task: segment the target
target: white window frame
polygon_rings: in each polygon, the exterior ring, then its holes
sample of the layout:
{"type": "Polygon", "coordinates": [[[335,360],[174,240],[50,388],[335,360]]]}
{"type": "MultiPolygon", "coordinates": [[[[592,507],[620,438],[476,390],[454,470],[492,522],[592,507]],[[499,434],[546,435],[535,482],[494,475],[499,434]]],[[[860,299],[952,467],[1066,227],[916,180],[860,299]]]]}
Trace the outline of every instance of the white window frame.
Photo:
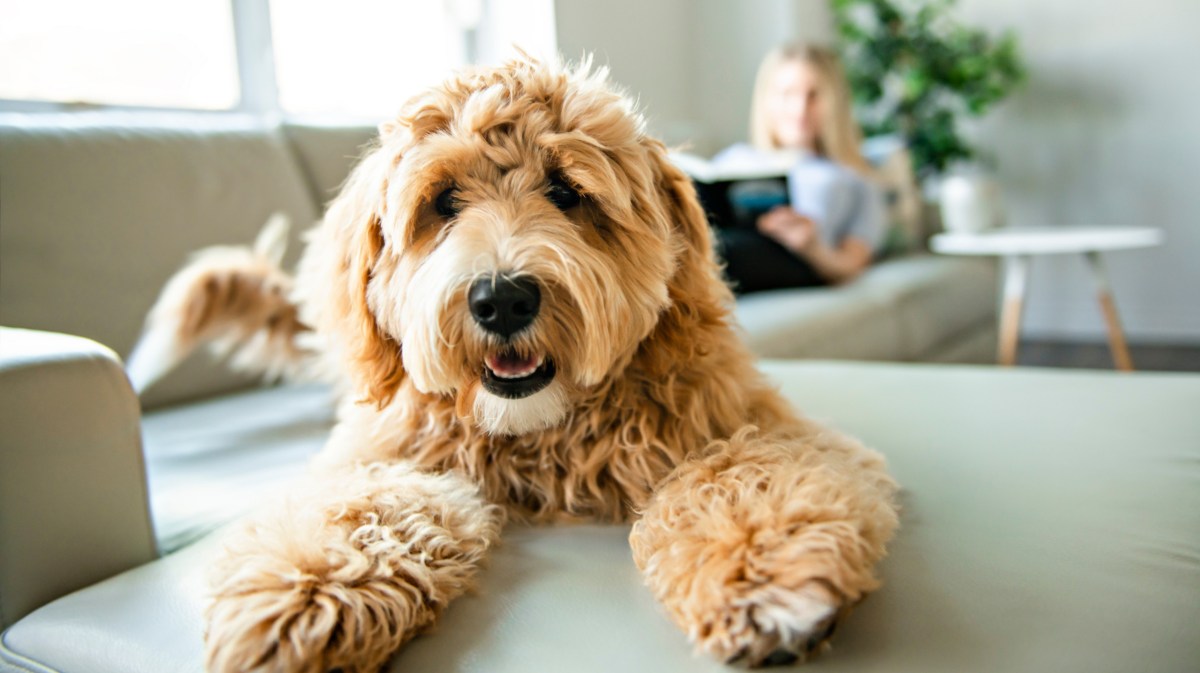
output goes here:
{"type": "MultiPolygon", "coordinates": [[[[239,87],[239,101],[234,107],[218,110],[177,107],[143,106],[82,102],[67,102],[10,99],[0,98],[0,112],[57,113],[110,111],[126,113],[183,113],[201,115],[230,115],[237,114],[276,118],[303,116],[286,113],[281,107],[276,76],[270,14],[269,0],[230,0],[239,87]]],[[[479,30],[463,27],[468,63],[478,62],[479,30]]],[[[481,0],[485,9],[492,0],[481,0]]]]}
{"type": "Polygon", "coordinates": [[[270,15],[269,0],[231,0],[237,65],[239,80],[239,100],[236,110],[242,112],[277,115],[281,114],[275,66],[273,40],[270,15]]]}

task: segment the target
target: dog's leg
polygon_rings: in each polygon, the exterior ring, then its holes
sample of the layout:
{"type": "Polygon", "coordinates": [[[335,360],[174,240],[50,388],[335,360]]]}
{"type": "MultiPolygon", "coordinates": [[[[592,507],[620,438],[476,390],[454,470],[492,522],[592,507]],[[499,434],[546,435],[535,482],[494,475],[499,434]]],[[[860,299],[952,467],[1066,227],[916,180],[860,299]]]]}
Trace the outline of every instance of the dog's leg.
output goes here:
{"type": "Polygon", "coordinates": [[[459,475],[421,473],[406,463],[372,463],[321,474],[310,490],[297,489],[286,504],[248,523],[230,539],[212,574],[213,598],[207,613],[206,640],[208,670],[214,672],[276,671],[324,673],[329,670],[375,673],[404,642],[430,625],[448,602],[468,588],[488,548],[497,541],[503,518],[502,510],[485,502],[474,484],[459,475]]]}
{"type": "Polygon", "coordinates": [[[828,430],[802,427],[787,434],[758,433],[754,428],[745,428],[728,441],[717,442],[679,467],[657,492],[630,536],[636,561],[648,585],[698,649],[722,660],[755,666],[788,663],[806,659],[825,643],[837,622],[867,592],[879,586],[872,570],[896,527],[895,484],[885,472],[882,458],[853,440],[828,430]]]}

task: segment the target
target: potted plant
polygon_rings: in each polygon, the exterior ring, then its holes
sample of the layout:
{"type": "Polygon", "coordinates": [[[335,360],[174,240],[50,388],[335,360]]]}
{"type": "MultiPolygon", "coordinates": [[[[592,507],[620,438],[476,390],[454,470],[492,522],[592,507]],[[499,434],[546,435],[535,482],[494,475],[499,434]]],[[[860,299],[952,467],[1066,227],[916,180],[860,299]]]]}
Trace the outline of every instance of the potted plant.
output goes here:
{"type": "MultiPolygon", "coordinates": [[[[1008,31],[998,36],[959,23],[952,15],[954,0],[832,0],[835,19],[842,46],[842,54],[855,105],[865,135],[894,134],[903,138],[911,155],[914,173],[930,194],[939,185],[950,188],[945,196],[966,195],[969,210],[979,211],[978,198],[997,198],[994,187],[976,177],[952,185],[941,181],[951,167],[979,157],[980,153],[960,132],[958,121],[965,115],[980,117],[1011,92],[1025,77],[1015,36],[1008,31]]],[[[970,227],[980,226],[977,219],[970,227]]]]}

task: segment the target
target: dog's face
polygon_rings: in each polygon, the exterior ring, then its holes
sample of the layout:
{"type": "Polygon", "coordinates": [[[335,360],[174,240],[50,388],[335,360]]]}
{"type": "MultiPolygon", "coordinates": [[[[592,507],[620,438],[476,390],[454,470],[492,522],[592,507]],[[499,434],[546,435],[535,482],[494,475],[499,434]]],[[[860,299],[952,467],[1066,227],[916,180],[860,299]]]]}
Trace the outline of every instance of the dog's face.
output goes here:
{"type": "Polygon", "coordinates": [[[524,434],[561,423],[581,393],[622,372],[671,304],[688,251],[711,264],[707,231],[683,176],[666,162],[662,144],[647,138],[630,104],[586,68],[571,72],[523,60],[493,71],[466,74],[410,102],[398,120],[381,128],[380,147],[363,161],[326,217],[326,244],[342,254],[325,268],[333,278],[324,322],[335,321],[364,389],[377,399],[391,394],[404,375],[422,392],[456,397],[461,413],[492,434],[524,434]]]}

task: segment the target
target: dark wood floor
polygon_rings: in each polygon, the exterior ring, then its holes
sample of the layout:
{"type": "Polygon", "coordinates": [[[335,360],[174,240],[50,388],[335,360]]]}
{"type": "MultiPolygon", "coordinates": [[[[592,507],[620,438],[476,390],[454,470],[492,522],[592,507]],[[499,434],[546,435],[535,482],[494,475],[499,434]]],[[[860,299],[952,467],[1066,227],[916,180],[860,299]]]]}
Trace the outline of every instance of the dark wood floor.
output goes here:
{"type": "MultiPolygon", "coordinates": [[[[1051,341],[1022,340],[1019,345],[1018,364],[1029,366],[1100,369],[1113,369],[1113,362],[1107,345],[1103,343],[1082,343],[1051,341]]],[[[1200,345],[1145,345],[1131,344],[1130,351],[1135,369],[1143,371],[1177,371],[1200,372],[1200,345]]]]}

